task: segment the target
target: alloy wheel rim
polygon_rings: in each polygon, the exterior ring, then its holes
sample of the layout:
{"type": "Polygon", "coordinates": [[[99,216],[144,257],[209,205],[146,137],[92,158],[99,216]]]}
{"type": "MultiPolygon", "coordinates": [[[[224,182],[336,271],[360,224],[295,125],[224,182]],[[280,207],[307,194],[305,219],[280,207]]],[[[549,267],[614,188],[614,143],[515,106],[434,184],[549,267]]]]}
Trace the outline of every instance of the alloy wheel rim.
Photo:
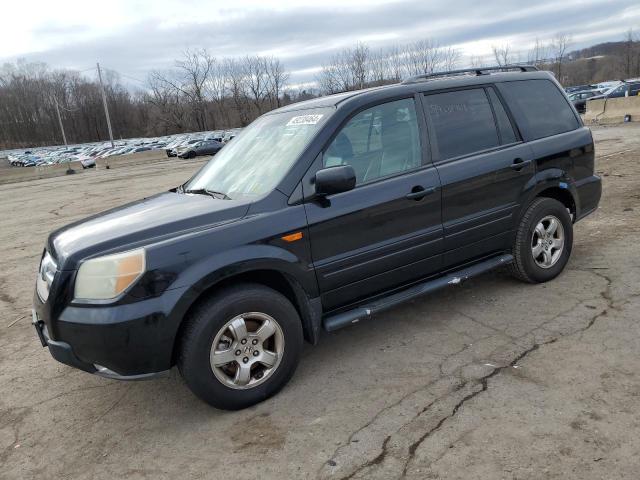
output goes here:
{"type": "Polygon", "coordinates": [[[547,215],[538,222],[532,234],[531,243],[531,250],[534,261],[539,267],[547,269],[553,267],[558,261],[563,253],[564,247],[565,237],[563,225],[559,219],[552,215],[547,215]]]}
{"type": "Polygon", "coordinates": [[[261,312],[248,312],[236,316],[227,322],[217,333],[212,344],[210,354],[210,366],[216,378],[226,386],[236,389],[247,389],[255,387],[269,379],[278,368],[284,352],[284,335],[281,327],[273,317],[261,312]]]}

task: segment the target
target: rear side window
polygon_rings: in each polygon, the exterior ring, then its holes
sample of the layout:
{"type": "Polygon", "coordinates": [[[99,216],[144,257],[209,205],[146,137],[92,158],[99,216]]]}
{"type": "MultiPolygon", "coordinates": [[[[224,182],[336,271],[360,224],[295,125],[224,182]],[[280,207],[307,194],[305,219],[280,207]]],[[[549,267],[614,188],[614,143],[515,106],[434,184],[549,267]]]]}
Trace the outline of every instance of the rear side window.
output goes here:
{"type": "Polygon", "coordinates": [[[429,95],[425,96],[426,104],[426,111],[435,134],[439,159],[443,160],[469,154],[499,146],[498,136],[491,107],[484,89],[480,88],[429,95]]]}
{"type": "Polygon", "coordinates": [[[580,126],[564,94],[549,80],[540,79],[538,80],[526,80],[500,83],[498,87],[507,101],[526,140],[534,140],[574,130],[580,126]]]}
{"type": "Polygon", "coordinates": [[[493,106],[499,133],[501,138],[501,144],[505,145],[506,144],[514,143],[518,141],[512,125],[508,116],[502,103],[493,89],[492,87],[488,89],[490,99],[493,106]]]}

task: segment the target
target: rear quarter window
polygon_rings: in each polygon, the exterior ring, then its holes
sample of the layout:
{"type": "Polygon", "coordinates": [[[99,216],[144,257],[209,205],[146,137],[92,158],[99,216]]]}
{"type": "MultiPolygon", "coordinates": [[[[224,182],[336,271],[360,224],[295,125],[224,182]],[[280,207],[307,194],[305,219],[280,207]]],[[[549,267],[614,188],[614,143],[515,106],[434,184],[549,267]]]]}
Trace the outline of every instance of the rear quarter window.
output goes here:
{"type": "Polygon", "coordinates": [[[525,139],[529,141],[571,131],[581,127],[565,96],[551,80],[537,79],[506,82],[497,85],[510,107],[525,139]]]}

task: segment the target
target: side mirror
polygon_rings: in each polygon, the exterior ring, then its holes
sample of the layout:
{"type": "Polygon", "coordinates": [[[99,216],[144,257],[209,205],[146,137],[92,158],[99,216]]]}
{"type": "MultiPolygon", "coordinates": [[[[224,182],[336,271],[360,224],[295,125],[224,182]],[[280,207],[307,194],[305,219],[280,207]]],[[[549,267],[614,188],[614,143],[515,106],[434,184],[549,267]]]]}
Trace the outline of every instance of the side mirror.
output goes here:
{"type": "Polygon", "coordinates": [[[356,178],[354,168],[350,165],[340,165],[322,169],[316,172],[315,179],[315,191],[317,195],[324,196],[344,192],[353,189],[356,184],[356,178]]]}

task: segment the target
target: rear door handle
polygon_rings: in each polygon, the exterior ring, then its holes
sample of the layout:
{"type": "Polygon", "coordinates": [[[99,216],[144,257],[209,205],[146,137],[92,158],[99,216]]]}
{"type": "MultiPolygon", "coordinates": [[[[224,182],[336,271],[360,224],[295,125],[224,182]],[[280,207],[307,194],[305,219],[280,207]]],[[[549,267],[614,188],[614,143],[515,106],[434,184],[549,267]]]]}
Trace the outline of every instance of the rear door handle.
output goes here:
{"type": "Polygon", "coordinates": [[[416,186],[412,188],[412,191],[405,196],[407,199],[420,200],[426,196],[431,194],[436,191],[436,187],[431,187],[425,188],[421,186],[416,186]]]}
{"type": "Polygon", "coordinates": [[[518,171],[522,169],[531,163],[531,160],[526,160],[526,161],[520,158],[516,158],[510,166],[510,168],[514,169],[514,170],[518,171]]]}

